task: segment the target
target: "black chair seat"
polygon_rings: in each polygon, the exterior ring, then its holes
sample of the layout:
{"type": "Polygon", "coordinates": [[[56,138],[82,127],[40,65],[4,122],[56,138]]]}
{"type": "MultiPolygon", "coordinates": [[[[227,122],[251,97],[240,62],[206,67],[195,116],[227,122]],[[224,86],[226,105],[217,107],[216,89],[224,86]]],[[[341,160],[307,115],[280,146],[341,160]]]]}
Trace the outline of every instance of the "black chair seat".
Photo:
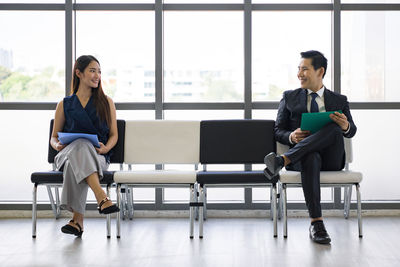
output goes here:
{"type": "Polygon", "coordinates": [[[262,171],[201,171],[197,173],[197,182],[202,185],[203,184],[264,184],[275,183],[278,181],[271,181],[267,179],[262,171]]]}
{"type": "MultiPolygon", "coordinates": [[[[63,182],[63,173],[60,171],[49,171],[45,172],[35,172],[31,174],[31,182],[37,184],[47,184],[51,183],[58,184],[62,184],[63,182]]],[[[103,174],[103,179],[99,182],[102,184],[110,184],[114,182],[113,179],[114,171],[104,171],[103,174]]]]}

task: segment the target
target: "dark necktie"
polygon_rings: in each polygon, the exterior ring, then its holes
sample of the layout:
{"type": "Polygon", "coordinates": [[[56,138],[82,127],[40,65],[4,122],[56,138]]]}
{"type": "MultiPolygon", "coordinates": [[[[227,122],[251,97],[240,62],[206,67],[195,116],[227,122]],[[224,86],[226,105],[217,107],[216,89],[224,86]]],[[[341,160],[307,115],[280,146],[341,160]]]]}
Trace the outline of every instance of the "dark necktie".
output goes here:
{"type": "Polygon", "coordinates": [[[311,113],[315,112],[319,112],[318,104],[317,104],[316,100],[315,100],[318,95],[317,93],[311,93],[311,98],[312,96],[310,110],[311,113]]]}

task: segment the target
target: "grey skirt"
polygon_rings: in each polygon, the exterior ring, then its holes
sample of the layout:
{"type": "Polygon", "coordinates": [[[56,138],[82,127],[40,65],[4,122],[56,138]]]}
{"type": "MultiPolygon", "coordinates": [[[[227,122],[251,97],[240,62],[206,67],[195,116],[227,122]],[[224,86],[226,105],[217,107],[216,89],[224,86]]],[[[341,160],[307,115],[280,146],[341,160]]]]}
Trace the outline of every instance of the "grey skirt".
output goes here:
{"type": "Polygon", "coordinates": [[[106,161],[104,156],[97,153],[93,145],[87,139],[77,139],[59,152],[55,158],[55,165],[57,170],[63,169],[63,184],[61,198],[61,208],[66,209],[72,212],[77,212],[83,214],[85,211],[88,187],[86,180],[87,177],[96,172],[98,174],[100,181],[103,177],[103,171],[107,169],[109,165],[106,161]]]}

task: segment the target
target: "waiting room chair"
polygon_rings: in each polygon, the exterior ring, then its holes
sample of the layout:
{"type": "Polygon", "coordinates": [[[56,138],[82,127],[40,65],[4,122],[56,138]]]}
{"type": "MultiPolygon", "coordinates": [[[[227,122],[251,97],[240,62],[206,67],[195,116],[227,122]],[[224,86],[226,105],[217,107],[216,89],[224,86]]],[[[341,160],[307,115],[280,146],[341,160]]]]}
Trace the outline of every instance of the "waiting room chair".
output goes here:
{"type": "Polygon", "coordinates": [[[263,164],[265,155],[276,150],[276,143],[274,139],[274,126],[275,122],[272,120],[206,120],[201,122],[200,139],[200,161],[203,166],[203,171],[197,172],[197,182],[199,186],[199,237],[203,239],[203,222],[206,216],[207,198],[207,188],[212,187],[237,187],[252,188],[257,187],[270,188],[270,212],[273,223],[273,236],[277,237],[277,211],[276,207],[277,199],[277,195],[276,188],[277,180],[271,181],[265,177],[263,170],[251,170],[252,164],[263,164]],[[218,164],[245,164],[245,170],[241,171],[211,171],[207,170],[207,166],[218,164]]]}
{"type": "MultiPolygon", "coordinates": [[[[321,187],[339,187],[344,188],[344,215],[346,219],[349,217],[351,198],[352,186],[355,186],[357,194],[357,207],[358,221],[359,237],[363,237],[362,228],[362,215],[361,202],[360,183],[362,180],[362,173],[357,171],[349,170],[349,164],[353,161],[352,140],[348,138],[344,138],[346,157],[344,170],[338,171],[321,171],[320,178],[320,183],[321,187]]],[[[287,188],[294,187],[301,187],[301,172],[282,170],[280,173],[280,187],[281,195],[279,208],[283,210],[283,232],[285,239],[287,236],[287,188]]],[[[277,143],[277,154],[280,155],[287,151],[289,147],[278,142],[277,143]]]]}
{"type": "MultiPolygon", "coordinates": [[[[194,211],[197,201],[197,193],[195,185],[196,181],[196,172],[199,161],[200,121],[147,120],[139,121],[126,121],[125,142],[125,164],[128,164],[128,170],[116,172],[114,178],[117,185],[117,202],[122,212],[121,190],[125,189],[129,202],[133,202],[131,190],[135,187],[147,187],[160,188],[171,187],[175,188],[179,187],[188,188],[190,192],[189,210],[190,222],[190,238],[193,238],[194,226],[194,211]],[[178,170],[152,169],[155,165],[162,168],[163,164],[176,164],[182,166],[193,165],[193,170],[178,170]],[[149,168],[145,170],[135,170],[136,164],[150,164],[149,168]]],[[[117,221],[117,239],[121,236],[120,224],[121,216],[118,212],[117,221]]],[[[133,204],[127,207],[133,209],[133,204]]],[[[127,210],[131,214],[134,212],[127,210]]]]}
{"type": "MultiPolygon", "coordinates": [[[[52,171],[35,172],[31,174],[31,182],[34,183],[33,191],[32,210],[32,237],[36,239],[37,213],[37,188],[40,184],[46,186],[50,202],[55,218],[58,219],[61,213],[60,208],[59,188],[62,187],[63,181],[63,172],[55,170],[54,159],[58,152],[52,148],[49,141],[48,143],[48,161],[53,167],[52,171]],[[51,189],[54,188],[55,200],[51,189]]],[[[118,141],[112,150],[113,152],[109,162],[113,163],[122,164],[124,159],[124,144],[125,122],[124,120],[117,120],[118,136],[118,141]]],[[[110,187],[113,183],[114,171],[103,171],[103,178],[101,181],[101,185],[106,187],[107,196],[110,196],[110,187]]],[[[107,237],[110,238],[111,234],[111,215],[107,214],[107,237]]],[[[52,119],[50,123],[50,130],[49,139],[52,132],[54,120],[52,119]]]]}

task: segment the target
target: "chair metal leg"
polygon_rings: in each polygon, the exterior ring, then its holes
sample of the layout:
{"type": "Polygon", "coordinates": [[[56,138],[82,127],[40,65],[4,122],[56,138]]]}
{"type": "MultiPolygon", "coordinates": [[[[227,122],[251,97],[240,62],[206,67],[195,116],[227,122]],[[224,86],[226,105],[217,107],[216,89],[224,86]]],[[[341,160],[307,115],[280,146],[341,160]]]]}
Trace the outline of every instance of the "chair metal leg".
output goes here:
{"type": "Polygon", "coordinates": [[[58,218],[57,211],[57,207],[56,209],[54,198],[52,192],[51,187],[50,185],[46,185],[47,190],[51,206],[53,212],[56,219],[58,218]]]}
{"type": "Polygon", "coordinates": [[[273,197],[273,202],[271,204],[273,212],[273,223],[274,233],[274,237],[277,237],[277,206],[276,208],[277,202],[277,195],[276,184],[275,184],[272,186],[273,190],[272,189],[273,197]]]}
{"type": "Polygon", "coordinates": [[[116,192],[117,196],[117,205],[120,209],[120,211],[117,212],[117,238],[120,238],[120,231],[121,213],[121,185],[119,184],[117,184],[116,192]]]}
{"type": "Polygon", "coordinates": [[[356,184],[357,198],[357,207],[358,221],[359,233],[359,237],[363,237],[362,224],[362,215],[361,198],[360,185],[358,184],[356,184]]]}
{"type": "Polygon", "coordinates": [[[345,219],[348,219],[347,207],[348,203],[348,187],[346,186],[344,187],[343,188],[343,195],[344,203],[343,214],[345,219]]]}
{"type": "MultiPolygon", "coordinates": [[[[194,186],[194,197],[196,202],[198,202],[199,198],[198,190],[198,186],[197,182],[194,186]]],[[[199,218],[199,208],[197,205],[195,208],[195,220],[198,220],[199,218]]]]}
{"type": "Polygon", "coordinates": [[[352,187],[353,189],[352,184],[350,187],[349,185],[348,192],[348,202],[347,213],[349,217],[350,215],[351,204],[352,194],[352,187]]]}
{"type": "Polygon", "coordinates": [[[281,199],[282,193],[282,187],[280,183],[277,184],[278,188],[277,205],[277,214],[278,220],[281,220],[282,216],[282,197],[281,199]]]}
{"type": "Polygon", "coordinates": [[[199,209],[199,238],[203,238],[203,231],[204,213],[205,204],[204,199],[204,189],[202,185],[200,185],[200,190],[199,188],[200,194],[200,203],[203,203],[203,206],[200,206],[199,209]]]}
{"type": "Polygon", "coordinates": [[[128,216],[131,221],[133,218],[133,188],[129,187],[127,187],[126,195],[127,199],[127,202],[128,216]]]}
{"type": "Polygon", "coordinates": [[[132,191],[131,192],[132,206],[132,219],[133,219],[135,211],[134,208],[134,199],[133,188],[131,189],[132,191]]]}
{"type": "Polygon", "coordinates": [[[352,185],[344,187],[344,215],[345,219],[348,219],[350,215],[351,198],[352,192],[352,185]]]}
{"type": "Polygon", "coordinates": [[[56,204],[56,212],[57,214],[56,219],[58,219],[60,217],[61,213],[60,202],[59,187],[57,186],[55,186],[55,190],[56,204]]]}
{"type": "Polygon", "coordinates": [[[203,186],[203,220],[207,220],[207,190],[206,186],[203,186]]]}
{"type": "MultiPolygon", "coordinates": [[[[107,214],[106,218],[107,222],[106,221],[107,233],[107,238],[110,238],[111,236],[111,214],[107,214]]],[[[107,185],[106,188],[106,192],[108,197],[110,197],[110,185],[107,185]]]]}
{"type": "Polygon", "coordinates": [[[127,200],[128,188],[129,187],[125,186],[124,187],[121,191],[121,198],[122,214],[122,218],[124,221],[127,217],[128,219],[128,209],[129,209],[127,204],[127,200]]]}
{"type": "Polygon", "coordinates": [[[32,198],[32,238],[36,238],[36,234],[37,216],[37,184],[34,184],[32,198]]]}
{"type": "Polygon", "coordinates": [[[190,238],[193,238],[194,234],[194,206],[192,206],[192,203],[196,202],[195,199],[195,194],[194,185],[190,185],[190,203],[189,207],[190,225],[190,238]]]}
{"type": "Polygon", "coordinates": [[[283,230],[284,238],[287,238],[287,193],[286,188],[287,188],[286,184],[282,184],[282,195],[283,213],[283,230]]]}
{"type": "Polygon", "coordinates": [[[273,219],[274,216],[273,205],[273,185],[271,185],[270,188],[270,218],[273,222],[274,217],[273,219]]]}

